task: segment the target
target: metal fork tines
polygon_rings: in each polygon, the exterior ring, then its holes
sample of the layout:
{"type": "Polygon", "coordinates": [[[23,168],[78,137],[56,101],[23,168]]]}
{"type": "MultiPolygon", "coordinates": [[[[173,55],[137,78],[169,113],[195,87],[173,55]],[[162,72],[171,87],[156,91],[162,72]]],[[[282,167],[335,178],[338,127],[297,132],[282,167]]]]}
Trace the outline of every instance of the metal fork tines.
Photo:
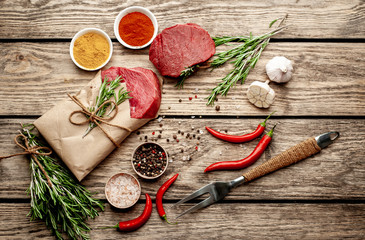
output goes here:
{"type": "Polygon", "coordinates": [[[240,177],[230,182],[214,182],[207,185],[203,187],[191,194],[182,199],[173,205],[173,207],[191,200],[203,195],[209,193],[210,196],[184,212],[178,215],[176,218],[178,218],[186,214],[191,212],[208,206],[224,198],[232,188],[238,185],[244,181],[244,177],[240,177]]]}
{"type": "Polygon", "coordinates": [[[187,196],[176,203],[172,206],[176,206],[178,205],[186,202],[203,195],[207,193],[211,194],[210,195],[209,197],[182,213],[177,216],[176,218],[178,218],[186,214],[204,207],[206,207],[215,202],[215,201],[212,194],[212,184],[209,184],[205,186],[196,191],[190,195],[187,196]]]}

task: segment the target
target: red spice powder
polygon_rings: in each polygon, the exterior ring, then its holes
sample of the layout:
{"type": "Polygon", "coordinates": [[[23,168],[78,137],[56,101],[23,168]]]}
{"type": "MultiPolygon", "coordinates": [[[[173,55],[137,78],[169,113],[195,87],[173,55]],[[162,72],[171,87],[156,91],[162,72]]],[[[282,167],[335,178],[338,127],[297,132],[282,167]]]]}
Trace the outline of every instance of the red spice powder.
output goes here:
{"type": "Polygon", "coordinates": [[[149,42],[153,35],[154,31],[154,27],[152,22],[149,17],[142,13],[138,12],[133,12],[128,14],[122,18],[119,24],[119,32],[120,36],[124,42],[132,46],[141,46],[149,42]]]}

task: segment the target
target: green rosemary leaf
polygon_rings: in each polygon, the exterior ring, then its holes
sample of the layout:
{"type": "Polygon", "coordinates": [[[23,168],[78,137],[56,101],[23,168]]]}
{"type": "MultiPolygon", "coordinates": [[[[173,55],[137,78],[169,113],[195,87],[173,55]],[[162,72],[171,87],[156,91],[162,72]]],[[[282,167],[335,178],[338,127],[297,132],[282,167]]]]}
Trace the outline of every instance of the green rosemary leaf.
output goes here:
{"type": "Polygon", "coordinates": [[[269,24],[269,28],[271,28],[274,23],[276,22],[281,18],[279,18],[274,20],[269,24]]]}
{"type": "Polygon", "coordinates": [[[215,44],[215,46],[218,46],[229,43],[230,42],[244,42],[250,39],[251,38],[247,36],[243,36],[233,37],[224,36],[222,37],[213,37],[212,39],[214,40],[215,44]]]}

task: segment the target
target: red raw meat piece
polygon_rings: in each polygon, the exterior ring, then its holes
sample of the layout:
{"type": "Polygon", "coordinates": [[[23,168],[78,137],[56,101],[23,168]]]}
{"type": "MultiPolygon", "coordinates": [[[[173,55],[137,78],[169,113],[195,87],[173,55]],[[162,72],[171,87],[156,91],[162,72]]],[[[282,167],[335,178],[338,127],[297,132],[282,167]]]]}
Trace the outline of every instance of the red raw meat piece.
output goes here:
{"type": "MultiPolygon", "coordinates": [[[[101,72],[101,77],[104,82],[105,78],[106,77],[108,82],[113,80],[119,76],[120,76],[120,67],[110,67],[110,68],[101,72]]],[[[122,82],[124,82],[123,80],[122,82]]]]}
{"type": "Polygon", "coordinates": [[[215,44],[208,32],[195,23],[188,23],[186,24],[179,24],[165,29],[158,35],[152,43],[149,52],[149,59],[163,76],[179,77],[182,71],[189,67],[206,61],[214,55],[215,51],[215,44]]]}
{"type": "Polygon", "coordinates": [[[155,73],[151,70],[138,67],[129,69],[120,67],[112,67],[100,73],[103,80],[106,76],[110,81],[121,75],[125,84],[126,82],[127,91],[130,91],[130,96],[133,97],[129,100],[130,106],[130,118],[153,118],[156,116],[160,106],[161,100],[161,95],[160,82],[155,73]]]}

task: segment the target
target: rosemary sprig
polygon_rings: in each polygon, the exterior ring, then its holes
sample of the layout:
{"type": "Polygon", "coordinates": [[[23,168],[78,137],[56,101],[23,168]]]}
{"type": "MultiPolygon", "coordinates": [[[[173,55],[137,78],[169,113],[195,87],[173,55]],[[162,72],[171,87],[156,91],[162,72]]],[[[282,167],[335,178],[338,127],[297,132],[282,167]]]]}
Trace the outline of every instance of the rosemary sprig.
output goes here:
{"type": "Polygon", "coordinates": [[[229,42],[244,42],[251,38],[250,37],[244,36],[234,37],[225,36],[221,37],[212,37],[215,43],[215,46],[219,46],[225,44],[229,42]]]}
{"type": "MultiPolygon", "coordinates": [[[[207,98],[207,105],[213,105],[215,100],[218,95],[226,96],[231,87],[236,85],[238,81],[244,82],[250,71],[250,70],[254,68],[263,51],[269,42],[271,37],[285,29],[287,26],[280,27],[286,17],[284,17],[277,28],[265,34],[255,37],[250,34],[250,36],[232,37],[225,36],[223,37],[217,37],[213,38],[217,46],[231,42],[243,42],[243,43],[223,52],[216,54],[217,58],[212,61],[211,66],[213,69],[218,67],[231,60],[234,65],[233,70],[226,76],[222,80],[216,87],[211,90],[211,94],[207,98]]],[[[276,19],[270,23],[270,27],[279,19],[276,19]]]]}
{"type": "MultiPolygon", "coordinates": [[[[92,112],[93,112],[97,109],[105,102],[109,100],[113,97],[116,104],[117,105],[121,104],[122,103],[126,100],[131,98],[129,95],[130,92],[127,91],[122,88],[119,90],[118,95],[115,93],[115,89],[120,86],[120,82],[122,81],[122,77],[118,76],[117,78],[112,81],[108,82],[106,77],[100,87],[98,96],[96,98],[96,105],[88,109],[92,112]]],[[[112,104],[105,104],[101,109],[100,108],[96,114],[97,116],[102,117],[106,114],[108,107],[112,104]]],[[[91,130],[97,126],[94,122],[90,122],[88,128],[84,134],[83,137],[85,137],[91,130]]],[[[114,104],[108,112],[107,117],[114,109],[115,107],[114,104]]]]}
{"type": "Polygon", "coordinates": [[[187,67],[181,72],[179,81],[178,82],[175,86],[176,87],[178,87],[178,89],[182,89],[184,84],[184,82],[186,79],[187,78],[193,74],[199,67],[199,65],[192,65],[194,66],[187,67]]]}
{"type": "MultiPolygon", "coordinates": [[[[31,198],[31,209],[28,215],[32,220],[39,219],[43,220],[53,233],[57,239],[63,239],[62,233],[66,233],[70,239],[89,239],[88,233],[91,229],[86,223],[87,218],[95,218],[98,214],[97,207],[104,211],[104,206],[102,202],[93,198],[88,190],[77,182],[70,171],[56,160],[50,156],[35,155],[49,176],[52,184],[51,188],[47,183],[46,178],[35,161],[30,157],[30,165],[31,179],[30,186],[27,191],[31,198]]],[[[34,125],[22,125],[21,133],[27,138],[30,147],[35,146],[43,146],[32,132],[34,125]]]]}

